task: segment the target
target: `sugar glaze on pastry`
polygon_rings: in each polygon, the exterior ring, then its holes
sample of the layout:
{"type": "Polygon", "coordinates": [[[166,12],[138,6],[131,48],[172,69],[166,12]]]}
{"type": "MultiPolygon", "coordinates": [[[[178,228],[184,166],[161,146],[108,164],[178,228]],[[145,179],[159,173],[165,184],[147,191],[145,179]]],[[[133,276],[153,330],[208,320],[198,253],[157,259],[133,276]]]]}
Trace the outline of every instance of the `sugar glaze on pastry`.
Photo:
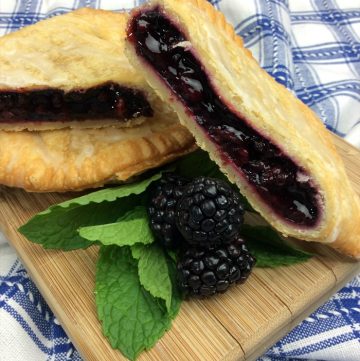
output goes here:
{"type": "Polygon", "coordinates": [[[84,8],[70,13],[42,21],[0,38],[0,129],[10,130],[35,129],[56,129],[66,127],[101,127],[110,125],[120,127],[138,124],[154,114],[157,108],[162,107],[161,103],[142,78],[130,64],[124,54],[125,26],[128,14],[122,13],[117,14],[105,11],[84,8]]]}
{"type": "Polygon", "coordinates": [[[128,55],[146,75],[151,86],[165,101],[169,101],[177,112],[181,121],[192,132],[200,146],[206,150],[233,182],[237,184],[256,210],[283,234],[306,240],[324,242],[351,256],[360,257],[360,206],[359,199],[352,189],[342,163],[326,130],[314,113],[261,69],[221,14],[204,0],[188,0],[184,1],[164,0],[151,3],[133,11],[128,28],[128,55]]]}

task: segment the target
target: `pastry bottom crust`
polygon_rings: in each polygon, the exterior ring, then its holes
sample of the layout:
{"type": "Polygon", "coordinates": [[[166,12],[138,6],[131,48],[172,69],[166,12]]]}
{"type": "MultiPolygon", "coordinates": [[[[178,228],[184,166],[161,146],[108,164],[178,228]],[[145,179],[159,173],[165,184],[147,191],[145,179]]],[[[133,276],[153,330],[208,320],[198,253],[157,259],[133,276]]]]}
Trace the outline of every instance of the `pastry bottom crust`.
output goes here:
{"type": "Polygon", "coordinates": [[[145,171],[171,161],[196,149],[194,139],[187,129],[180,125],[177,120],[155,117],[136,127],[119,129],[115,128],[87,129],[66,129],[50,131],[34,132],[25,131],[19,132],[12,132],[0,131],[0,183],[8,186],[17,187],[33,192],[55,192],[76,191],[101,186],[107,183],[117,181],[125,181],[132,177],[145,171]]]}

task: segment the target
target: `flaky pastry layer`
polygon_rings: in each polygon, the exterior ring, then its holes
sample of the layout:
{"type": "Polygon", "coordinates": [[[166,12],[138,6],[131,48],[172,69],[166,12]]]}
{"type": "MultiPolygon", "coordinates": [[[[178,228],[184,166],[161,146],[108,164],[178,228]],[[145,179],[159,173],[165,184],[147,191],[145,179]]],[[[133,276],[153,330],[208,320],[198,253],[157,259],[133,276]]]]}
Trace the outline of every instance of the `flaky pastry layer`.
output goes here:
{"type": "MultiPolygon", "coordinates": [[[[108,83],[114,83],[124,87],[143,91],[153,109],[162,111],[164,106],[148,85],[142,76],[132,67],[124,54],[125,25],[129,14],[84,8],[79,10],[47,19],[0,38],[0,92],[13,91],[30,92],[34,90],[59,89],[66,93],[72,91],[91,88],[108,83]]],[[[144,116],[124,122],[116,119],[103,119],[74,121],[70,119],[66,121],[33,121],[0,122],[0,129],[20,130],[25,129],[33,130],[56,129],[67,127],[81,128],[109,126],[124,127],[137,124],[145,120],[144,116]]]]}
{"type": "Polygon", "coordinates": [[[161,165],[190,152],[196,148],[192,135],[175,118],[151,118],[145,123],[132,128],[70,129],[37,132],[33,131],[12,132],[0,131],[0,183],[12,187],[19,187],[31,192],[46,192],[55,191],[60,192],[81,190],[94,187],[98,187],[110,182],[124,181],[147,170],[161,165]]]}
{"type": "Polygon", "coordinates": [[[224,162],[218,151],[170,89],[142,57],[137,55],[133,44],[128,41],[127,54],[132,63],[136,64],[147,77],[148,82],[164,101],[171,104],[179,116],[181,121],[194,135],[199,146],[209,152],[211,157],[216,161],[232,182],[236,183],[255,209],[272,225],[283,234],[305,240],[326,243],[344,253],[360,259],[360,201],[351,186],[342,161],[336,151],[331,139],[331,135],[313,112],[282,85],[278,83],[261,68],[248,50],[244,48],[241,38],[236,35],[232,26],[226,22],[225,17],[205,0],[158,0],[133,11],[132,15],[136,16],[140,12],[160,6],[161,11],[186,35],[186,48],[199,59],[222,101],[251,122],[253,127],[279,147],[310,175],[313,182],[318,189],[323,201],[321,218],[315,227],[299,227],[286,221],[275,214],[270,205],[266,204],[249,185],[229,164],[224,162]]]}
{"type": "Polygon", "coordinates": [[[21,130],[37,131],[54,130],[68,128],[82,129],[86,129],[90,128],[94,129],[106,127],[110,127],[123,128],[136,126],[142,123],[149,118],[141,116],[130,120],[125,122],[114,119],[105,119],[87,120],[87,119],[79,121],[74,120],[70,121],[54,121],[50,122],[46,121],[38,121],[36,122],[30,121],[15,123],[0,123],[0,130],[7,131],[23,131],[21,130]]]}
{"type": "Polygon", "coordinates": [[[125,26],[128,17],[126,13],[114,13],[102,10],[85,8],[44,20],[0,38],[0,64],[2,70],[0,74],[0,90],[13,89],[41,89],[45,87],[51,87],[68,91],[75,89],[88,88],[111,81],[131,87],[147,87],[143,78],[130,64],[123,54],[124,49],[125,26]]]}

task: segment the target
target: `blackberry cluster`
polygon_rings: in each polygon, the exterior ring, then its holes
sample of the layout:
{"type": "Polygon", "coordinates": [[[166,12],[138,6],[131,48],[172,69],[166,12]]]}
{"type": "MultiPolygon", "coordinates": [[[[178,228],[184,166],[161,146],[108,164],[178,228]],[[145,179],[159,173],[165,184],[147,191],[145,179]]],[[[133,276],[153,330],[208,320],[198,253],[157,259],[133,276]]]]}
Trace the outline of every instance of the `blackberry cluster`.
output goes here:
{"type": "Polygon", "coordinates": [[[243,221],[244,209],[240,201],[239,195],[225,181],[203,177],[199,177],[189,184],[185,189],[182,197],[178,204],[176,222],[178,228],[184,237],[190,245],[208,247],[223,243],[229,242],[238,234],[243,221]]]}
{"type": "Polygon", "coordinates": [[[250,254],[246,248],[243,239],[237,237],[228,244],[209,249],[201,248],[192,248],[188,249],[180,260],[177,266],[179,274],[180,284],[181,288],[185,291],[188,296],[203,297],[208,297],[217,293],[224,293],[232,283],[241,283],[245,282],[251,272],[252,268],[255,263],[255,259],[250,254]]]}
{"type": "Polygon", "coordinates": [[[185,178],[169,172],[164,174],[151,190],[149,194],[152,194],[148,207],[148,213],[150,222],[150,226],[156,238],[167,248],[174,248],[181,243],[182,238],[175,224],[175,212],[177,204],[183,193],[183,186],[189,182],[189,180],[185,178]]]}
{"type": "Polygon", "coordinates": [[[244,208],[237,193],[223,180],[201,177],[197,178],[192,181],[172,173],[165,173],[162,178],[151,191],[152,196],[149,204],[148,211],[151,227],[157,239],[167,248],[181,248],[183,253],[177,265],[180,286],[188,296],[206,297],[218,293],[224,293],[232,283],[243,283],[250,274],[255,261],[246,248],[243,239],[238,236],[243,220],[244,208]]]}

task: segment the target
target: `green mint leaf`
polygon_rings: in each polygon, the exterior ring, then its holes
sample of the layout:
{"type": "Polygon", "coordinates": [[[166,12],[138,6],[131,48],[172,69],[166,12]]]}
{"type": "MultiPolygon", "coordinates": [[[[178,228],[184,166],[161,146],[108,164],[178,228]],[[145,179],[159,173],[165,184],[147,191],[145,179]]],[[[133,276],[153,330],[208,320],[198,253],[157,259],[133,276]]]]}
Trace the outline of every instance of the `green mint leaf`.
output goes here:
{"type": "Polygon", "coordinates": [[[99,318],[102,322],[103,333],[108,338],[113,348],[117,348],[127,357],[134,361],[142,350],[151,348],[157,341],[171,326],[171,319],[166,311],[152,295],[142,287],[139,280],[137,262],[132,257],[129,247],[103,246],[100,250],[96,273],[96,303],[99,318]]]}
{"type": "Polygon", "coordinates": [[[180,309],[181,303],[184,297],[184,296],[180,290],[178,284],[178,275],[176,265],[176,263],[172,260],[168,258],[167,260],[169,275],[171,281],[172,287],[172,293],[171,304],[169,312],[169,316],[171,319],[175,319],[180,309]]]}
{"type": "Polygon", "coordinates": [[[128,245],[130,246],[136,243],[149,244],[153,242],[154,238],[151,230],[149,226],[146,208],[143,206],[137,206],[127,212],[114,223],[83,227],[79,228],[79,235],[85,239],[92,241],[98,241],[105,245],[116,245],[121,246],[128,245]]]}
{"type": "Polygon", "coordinates": [[[76,198],[70,200],[49,208],[46,212],[50,212],[53,207],[60,207],[65,208],[73,206],[86,205],[93,202],[96,203],[100,203],[105,201],[110,202],[114,201],[117,199],[126,197],[132,194],[138,195],[144,192],[149,185],[153,182],[161,178],[162,171],[148,178],[138,182],[126,184],[120,186],[107,188],[76,198]]]}
{"type": "Polygon", "coordinates": [[[93,225],[111,222],[119,218],[119,210],[120,202],[105,202],[100,204],[90,204],[86,206],[71,208],[60,208],[45,214],[39,214],[31,219],[28,223],[20,227],[19,231],[31,241],[40,244],[45,248],[51,249],[71,250],[88,247],[94,243],[81,237],[77,231],[80,226],[93,225]]]}
{"type": "Polygon", "coordinates": [[[105,189],[82,196],[50,207],[46,210],[37,214],[33,217],[25,224],[19,228],[20,232],[31,241],[35,243],[42,244],[44,248],[71,250],[81,248],[85,248],[93,244],[79,235],[78,231],[79,227],[103,224],[115,222],[118,218],[132,207],[139,204],[144,203],[145,194],[143,193],[150,184],[161,177],[161,173],[157,173],[151,177],[140,182],[131,184],[125,184],[118,187],[105,189]]]}
{"type": "Polygon", "coordinates": [[[167,254],[172,261],[176,263],[179,258],[179,252],[178,252],[174,250],[167,250],[167,254]]]}
{"type": "Polygon", "coordinates": [[[247,242],[246,245],[250,252],[256,259],[256,267],[269,267],[286,266],[307,261],[312,255],[306,252],[294,248],[285,243],[284,241],[276,231],[267,226],[252,226],[244,224],[241,230],[241,234],[247,242]]]}
{"type": "MultiPolygon", "coordinates": [[[[183,296],[179,289],[178,284],[178,278],[176,266],[176,259],[177,257],[174,252],[170,252],[171,256],[168,251],[167,251],[169,257],[166,257],[168,274],[171,282],[172,295],[171,300],[171,304],[169,312],[170,319],[174,319],[178,312],[180,308],[181,303],[183,299],[183,296]]],[[[144,246],[140,244],[136,244],[130,248],[134,259],[139,260],[143,253],[145,248],[154,246],[155,244],[148,246],[144,247],[144,246]]],[[[165,273],[167,271],[164,269],[165,273]]]]}
{"type": "MultiPolygon", "coordinates": [[[[185,177],[192,178],[196,177],[203,176],[214,178],[221,179],[229,183],[229,181],[225,174],[221,172],[217,164],[211,160],[208,153],[202,150],[198,150],[188,155],[183,157],[179,160],[175,162],[176,172],[185,177]]],[[[245,210],[251,212],[255,212],[255,211],[248,202],[246,198],[239,192],[239,188],[235,185],[231,184],[235,191],[237,191],[241,199],[242,204],[244,204],[245,210]]]]}
{"type": "Polygon", "coordinates": [[[166,254],[160,246],[155,243],[147,246],[140,244],[138,244],[131,248],[133,257],[138,260],[138,272],[141,285],[153,296],[161,299],[165,301],[166,308],[169,313],[171,309],[172,293],[172,281],[170,277],[167,258],[166,254]]]}

